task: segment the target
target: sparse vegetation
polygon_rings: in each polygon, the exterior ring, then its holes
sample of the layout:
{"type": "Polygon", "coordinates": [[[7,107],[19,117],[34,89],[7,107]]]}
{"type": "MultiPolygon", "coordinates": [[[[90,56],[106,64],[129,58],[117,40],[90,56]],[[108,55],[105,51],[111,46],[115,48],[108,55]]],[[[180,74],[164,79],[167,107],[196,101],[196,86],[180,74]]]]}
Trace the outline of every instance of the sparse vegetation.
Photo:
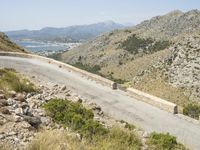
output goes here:
{"type": "Polygon", "coordinates": [[[131,53],[136,54],[139,52],[139,49],[145,49],[143,50],[147,49],[148,46],[153,43],[153,40],[149,38],[148,39],[144,39],[136,37],[136,35],[134,34],[131,36],[126,40],[122,43],[122,46],[123,48],[131,53]]]}
{"type": "Polygon", "coordinates": [[[47,57],[57,60],[61,60],[61,53],[54,53],[56,54],[52,54],[47,57]]]}
{"type": "Polygon", "coordinates": [[[8,97],[8,94],[9,96],[8,92],[13,90],[17,92],[36,92],[37,90],[32,83],[31,83],[26,79],[20,78],[22,77],[17,76],[15,70],[11,69],[0,69],[0,89],[2,89],[8,97]]]}
{"type": "Polygon", "coordinates": [[[96,65],[92,67],[88,65],[84,64],[80,63],[82,62],[78,62],[75,64],[71,64],[76,67],[87,71],[95,74],[99,74],[100,76],[99,70],[100,72],[101,67],[100,69],[100,66],[96,65]]]}
{"type": "Polygon", "coordinates": [[[120,122],[125,124],[125,128],[129,129],[130,130],[136,129],[135,128],[135,126],[131,124],[130,124],[127,122],[123,120],[120,120],[120,122]]]}
{"type": "Polygon", "coordinates": [[[200,105],[197,103],[190,103],[186,105],[185,105],[183,109],[183,114],[196,119],[199,119],[200,113],[200,105]]]}
{"type": "Polygon", "coordinates": [[[82,62],[78,62],[75,64],[71,64],[74,66],[80,69],[82,69],[95,74],[99,75],[115,82],[119,84],[122,84],[128,81],[120,79],[113,78],[112,74],[106,75],[105,75],[101,73],[100,74],[101,67],[97,65],[96,65],[92,67],[88,65],[84,64],[80,63],[82,62]]]}
{"type": "Polygon", "coordinates": [[[186,150],[186,149],[183,145],[178,143],[176,139],[176,137],[172,136],[168,133],[166,133],[168,134],[158,133],[152,132],[148,140],[147,139],[147,143],[150,149],[153,150],[186,150]]]}
{"type": "Polygon", "coordinates": [[[143,50],[143,53],[151,53],[156,52],[160,50],[162,50],[170,46],[170,42],[168,41],[154,41],[153,39],[149,38],[145,39],[137,37],[136,34],[134,34],[131,36],[121,44],[122,48],[123,48],[133,54],[135,54],[139,53],[140,50],[143,50]]]}

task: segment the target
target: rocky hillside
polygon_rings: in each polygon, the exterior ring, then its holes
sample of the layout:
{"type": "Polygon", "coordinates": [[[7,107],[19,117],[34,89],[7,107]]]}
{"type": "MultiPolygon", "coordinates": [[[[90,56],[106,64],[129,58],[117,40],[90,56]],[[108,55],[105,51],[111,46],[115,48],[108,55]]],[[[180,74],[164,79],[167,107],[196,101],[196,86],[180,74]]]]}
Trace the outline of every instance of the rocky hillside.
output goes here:
{"type": "Polygon", "coordinates": [[[9,40],[9,39],[4,33],[0,32],[0,51],[4,51],[17,52],[24,52],[26,51],[22,48],[18,46],[14,43],[9,40]]]}
{"type": "Polygon", "coordinates": [[[180,11],[174,11],[165,15],[155,17],[131,28],[120,30],[116,30],[98,37],[95,39],[86,43],[71,51],[63,53],[61,57],[61,60],[83,69],[99,74],[120,83],[125,83],[128,85],[150,93],[163,98],[182,104],[190,99],[198,100],[196,95],[190,96],[192,91],[189,87],[196,87],[199,80],[195,62],[198,62],[198,51],[194,51],[199,47],[198,39],[199,39],[198,33],[200,33],[200,11],[196,10],[191,10],[191,11],[184,13],[180,11]],[[185,59],[177,58],[177,55],[182,52],[184,55],[192,59],[185,59]],[[188,45],[179,42],[189,43],[186,39],[190,36],[194,38],[190,39],[194,41],[188,45]],[[167,65],[164,60],[171,63],[170,66],[166,67],[167,65]],[[197,36],[195,38],[194,32],[197,36]]]}

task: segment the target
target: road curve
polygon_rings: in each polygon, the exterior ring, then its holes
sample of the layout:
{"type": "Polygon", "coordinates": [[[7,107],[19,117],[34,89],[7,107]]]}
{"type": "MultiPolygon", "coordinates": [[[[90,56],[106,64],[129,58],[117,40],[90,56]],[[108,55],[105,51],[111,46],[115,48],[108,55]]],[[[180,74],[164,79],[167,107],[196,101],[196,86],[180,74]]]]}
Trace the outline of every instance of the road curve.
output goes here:
{"type": "Polygon", "coordinates": [[[103,111],[108,115],[118,120],[124,120],[130,123],[132,123],[148,132],[156,131],[157,132],[168,132],[173,135],[177,137],[178,141],[184,143],[188,148],[196,150],[200,150],[200,125],[194,124],[182,119],[177,116],[164,111],[159,109],[140,101],[134,99],[128,96],[126,92],[119,90],[113,90],[109,87],[104,86],[81,76],[80,74],[73,72],[69,72],[57,66],[43,62],[39,60],[28,58],[24,58],[4,56],[0,56],[0,67],[6,67],[13,68],[27,75],[33,75],[46,82],[52,82],[56,84],[64,84],[74,90],[77,94],[82,96],[93,101],[102,107],[103,111]]]}

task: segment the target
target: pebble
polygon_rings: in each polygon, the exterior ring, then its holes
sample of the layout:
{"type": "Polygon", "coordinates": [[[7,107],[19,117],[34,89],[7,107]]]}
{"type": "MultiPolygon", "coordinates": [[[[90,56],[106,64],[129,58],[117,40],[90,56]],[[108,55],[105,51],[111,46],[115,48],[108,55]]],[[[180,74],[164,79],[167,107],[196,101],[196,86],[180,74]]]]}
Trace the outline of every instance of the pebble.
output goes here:
{"type": "Polygon", "coordinates": [[[3,107],[0,108],[0,113],[5,114],[10,114],[10,112],[7,108],[3,107]]]}
{"type": "Polygon", "coordinates": [[[64,84],[61,88],[62,91],[66,90],[66,88],[67,88],[64,84]]]}

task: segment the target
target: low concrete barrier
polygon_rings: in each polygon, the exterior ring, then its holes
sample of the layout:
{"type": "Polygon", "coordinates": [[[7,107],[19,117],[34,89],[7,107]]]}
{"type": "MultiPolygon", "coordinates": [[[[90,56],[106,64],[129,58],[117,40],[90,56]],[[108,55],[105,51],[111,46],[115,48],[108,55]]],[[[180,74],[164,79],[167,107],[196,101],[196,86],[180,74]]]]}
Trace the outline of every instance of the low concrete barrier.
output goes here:
{"type": "Polygon", "coordinates": [[[176,104],[172,103],[162,99],[148,94],[132,88],[128,88],[127,91],[130,95],[138,100],[140,100],[144,102],[159,108],[166,111],[171,113],[176,114],[178,113],[178,109],[176,104]]]}
{"type": "Polygon", "coordinates": [[[112,81],[102,77],[88,72],[72,66],[68,64],[63,63],[49,58],[43,57],[38,55],[22,53],[8,52],[0,52],[0,55],[3,56],[21,57],[26,58],[31,58],[39,60],[46,62],[50,64],[56,65],[61,68],[78,73],[95,81],[103,85],[111,87],[113,89],[117,89],[117,83],[116,83],[112,81]]]}

